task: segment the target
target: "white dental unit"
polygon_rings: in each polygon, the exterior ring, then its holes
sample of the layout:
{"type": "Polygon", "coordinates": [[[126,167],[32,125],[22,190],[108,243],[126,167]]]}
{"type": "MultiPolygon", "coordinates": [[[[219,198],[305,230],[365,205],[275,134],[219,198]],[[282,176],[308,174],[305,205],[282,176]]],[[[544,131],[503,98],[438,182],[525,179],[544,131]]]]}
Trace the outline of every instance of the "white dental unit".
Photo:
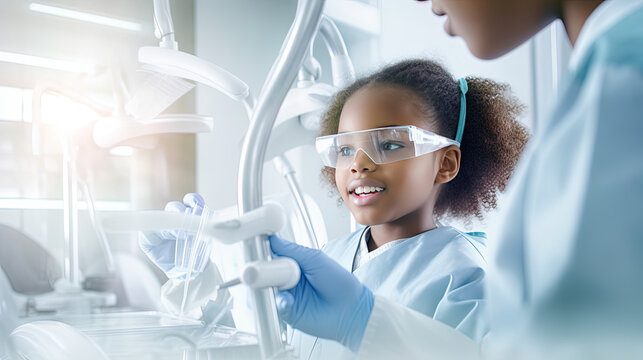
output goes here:
{"type": "Polygon", "coordinates": [[[319,248],[330,239],[347,233],[356,225],[318,180],[321,163],[312,149],[322,115],[335,92],[386,63],[406,57],[438,56],[458,75],[478,74],[509,82],[531,110],[526,121],[534,126],[547,101],[543,94],[558,81],[552,69],[563,68],[567,49],[553,27],[526,47],[498,61],[483,63],[472,59],[465,48],[445,48],[446,39],[428,14],[419,15],[416,1],[380,0],[184,0],[90,1],[95,8],[84,12],[83,1],[28,1],[0,0],[0,32],[17,36],[0,40],[0,170],[9,175],[0,184],[0,359],[287,359],[296,358],[275,309],[274,290],[291,288],[299,280],[299,267],[288,259],[272,259],[266,236],[276,232],[307,246],[319,248]],[[159,304],[160,286],[166,279],[138,249],[137,236],[140,231],[178,231],[179,236],[195,236],[195,243],[185,242],[183,266],[194,268],[204,255],[219,266],[233,298],[214,320],[171,315],[159,304]],[[202,193],[208,201],[208,217],[162,211],[163,205],[190,192],[202,193]],[[231,312],[236,328],[216,323],[225,312],[231,312]],[[37,43],[34,27],[44,31],[54,29],[37,43]],[[74,49],[70,33],[86,48],[74,49]],[[531,72],[532,79],[516,80],[531,72]],[[436,33],[429,40],[419,34],[436,33]],[[557,59],[544,65],[541,59],[557,59]]]}
{"type": "MultiPolygon", "coordinates": [[[[98,146],[108,148],[145,136],[162,133],[208,131],[213,126],[210,119],[197,116],[183,115],[157,117],[159,112],[154,110],[159,90],[145,88],[156,84],[169,87],[161,101],[172,102],[189,90],[189,86],[172,77],[180,77],[208,85],[244,105],[250,119],[250,126],[245,136],[240,166],[239,185],[239,218],[209,222],[186,220],[185,216],[158,211],[122,213],[98,221],[89,188],[84,182],[88,207],[98,234],[114,232],[184,229],[227,244],[243,242],[245,265],[239,276],[239,281],[248,287],[256,321],[257,337],[246,335],[240,332],[156,313],[116,312],[98,314],[93,309],[115,305],[114,294],[91,293],[81,289],[78,266],[77,189],[79,181],[76,174],[78,146],[72,137],[64,138],[66,146],[64,181],[65,185],[65,243],[69,253],[65,259],[66,282],[72,291],[57,289],[49,296],[57,299],[61,309],[66,309],[66,303],[85,304],[85,313],[70,315],[62,311],[50,317],[37,315],[34,319],[11,319],[16,323],[26,323],[13,330],[8,341],[9,355],[29,359],[49,358],[124,357],[138,357],[146,346],[158,353],[157,342],[174,337],[185,340],[191,352],[243,355],[263,358],[290,357],[282,340],[271,287],[290,288],[299,280],[298,266],[289,259],[270,261],[264,236],[282,229],[286,222],[285,211],[279,204],[262,205],[261,176],[269,134],[289,88],[282,84],[292,84],[305,57],[309,63],[317,63],[312,56],[312,43],[322,16],[324,2],[302,1],[298,4],[296,17],[280,54],[256,103],[246,84],[222,68],[179,50],[174,37],[169,1],[154,1],[156,34],[160,41],[160,47],[144,47],[139,50],[138,58],[154,76],[167,75],[171,77],[148,82],[125,105],[126,95],[123,91],[114,98],[119,100],[112,112],[94,105],[88,100],[83,102],[102,116],[93,127],[93,139],[98,146]],[[138,344],[130,351],[122,346],[123,339],[138,344]],[[198,229],[184,227],[186,223],[200,223],[198,229]],[[211,338],[225,338],[222,343],[212,343],[211,338]],[[119,344],[118,349],[110,345],[113,341],[119,344]],[[147,338],[141,332],[150,333],[147,338]]],[[[301,70],[300,86],[304,87],[304,81],[322,97],[295,111],[282,110],[281,121],[291,121],[289,127],[277,133],[303,128],[307,136],[297,138],[305,140],[285,147],[282,139],[278,139],[279,146],[272,146],[269,160],[276,159],[276,164],[288,182],[311,244],[319,247],[304,197],[293,175],[294,170],[282,153],[291,148],[311,143],[318,125],[314,120],[305,127],[299,119],[312,113],[317,117],[333,93],[333,88],[315,86],[314,82],[319,76],[319,68],[313,73],[301,70]]],[[[338,85],[343,85],[355,79],[351,63],[338,31],[330,19],[325,18],[322,32],[334,59],[334,69],[338,85]]],[[[41,86],[35,94],[34,112],[39,114],[41,94],[52,90],[74,99],[81,97],[53,86],[41,86]]],[[[164,358],[173,358],[173,354],[185,355],[184,345],[170,343],[170,349],[163,348],[164,358]]],[[[111,254],[106,238],[103,249],[109,259],[111,254]]],[[[34,143],[40,142],[36,133],[34,143]]]]}

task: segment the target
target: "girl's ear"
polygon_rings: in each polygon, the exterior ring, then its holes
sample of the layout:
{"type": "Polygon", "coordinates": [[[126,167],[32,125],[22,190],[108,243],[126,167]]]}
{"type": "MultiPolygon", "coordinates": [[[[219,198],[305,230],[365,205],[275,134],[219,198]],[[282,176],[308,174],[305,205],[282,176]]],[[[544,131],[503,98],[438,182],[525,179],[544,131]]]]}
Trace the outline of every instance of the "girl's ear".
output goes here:
{"type": "Polygon", "coordinates": [[[441,184],[447,183],[453,179],[458,174],[460,165],[461,157],[461,151],[457,146],[451,145],[444,149],[441,157],[441,161],[440,166],[438,172],[436,176],[435,182],[441,184]]]}

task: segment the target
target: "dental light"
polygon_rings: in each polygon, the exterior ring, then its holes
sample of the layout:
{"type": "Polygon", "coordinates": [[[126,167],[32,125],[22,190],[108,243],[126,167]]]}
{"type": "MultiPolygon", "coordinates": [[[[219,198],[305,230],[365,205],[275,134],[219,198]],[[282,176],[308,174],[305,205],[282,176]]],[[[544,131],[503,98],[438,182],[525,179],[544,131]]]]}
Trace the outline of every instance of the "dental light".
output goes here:
{"type": "Polygon", "coordinates": [[[228,71],[214,64],[190,54],[178,50],[178,45],[174,38],[174,31],[169,4],[169,0],[154,0],[154,14],[155,32],[160,41],[158,47],[140,47],[138,55],[139,62],[145,64],[145,68],[159,73],[186,79],[209,86],[221,92],[232,99],[243,103],[250,118],[254,103],[254,98],[251,94],[247,84],[228,71]]]}

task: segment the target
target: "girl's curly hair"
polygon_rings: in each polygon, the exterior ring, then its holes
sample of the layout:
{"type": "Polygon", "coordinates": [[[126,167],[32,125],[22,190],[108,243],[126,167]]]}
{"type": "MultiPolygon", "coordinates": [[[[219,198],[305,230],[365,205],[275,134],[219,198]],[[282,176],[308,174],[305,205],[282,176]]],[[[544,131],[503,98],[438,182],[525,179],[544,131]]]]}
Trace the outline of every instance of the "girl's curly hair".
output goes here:
{"type": "MultiPolygon", "coordinates": [[[[453,217],[469,219],[473,216],[483,218],[483,212],[495,208],[497,204],[497,193],[504,190],[518,160],[529,138],[527,130],[516,120],[525,108],[511,92],[509,85],[482,78],[467,77],[468,89],[466,96],[466,120],[461,147],[461,163],[458,175],[442,187],[434,209],[436,217],[453,217]]],[[[387,67],[374,74],[359,80],[337,93],[322,119],[320,136],[337,134],[340,116],[345,103],[358,90],[368,86],[384,85],[397,86],[410,90],[416,94],[421,102],[421,107],[429,119],[436,119],[430,125],[438,134],[453,139],[456,134],[459,117],[461,94],[459,83],[443,68],[433,61],[418,59],[404,61],[387,67]]],[[[335,168],[324,167],[321,176],[336,189],[335,168]]]]}

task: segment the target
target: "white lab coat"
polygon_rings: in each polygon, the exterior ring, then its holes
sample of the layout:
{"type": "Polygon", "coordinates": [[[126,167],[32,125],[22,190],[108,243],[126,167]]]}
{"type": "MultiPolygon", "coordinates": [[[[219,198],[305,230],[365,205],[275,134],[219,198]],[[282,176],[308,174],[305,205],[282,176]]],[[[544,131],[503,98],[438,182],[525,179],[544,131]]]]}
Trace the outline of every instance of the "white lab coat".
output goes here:
{"type": "Polygon", "coordinates": [[[423,359],[476,360],[481,358],[480,347],[478,343],[455,329],[423,314],[410,309],[384,297],[376,295],[373,310],[366,329],[358,355],[359,359],[369,360],[390,359],[423,359]]]}
{"type": "MultiPolygon", "coordinates": [[[[526,150],[509,187],[501,233],[492,255],[488,285],[491,331],[483,346],[485,359],[640,359],[643,350],[643,163],[643,0],[607,0],[595,10],[584,25],[573,53],[568,76],[559,93],[560,98],[548,121],[538,127],[538,132],[526,150]]],[[[377,297],[360,351],[360,358],[447,359],[473,359],[474,350],[467,339],[448,329],[439,330],[439,323],[401,306],[377,297]]]]}

